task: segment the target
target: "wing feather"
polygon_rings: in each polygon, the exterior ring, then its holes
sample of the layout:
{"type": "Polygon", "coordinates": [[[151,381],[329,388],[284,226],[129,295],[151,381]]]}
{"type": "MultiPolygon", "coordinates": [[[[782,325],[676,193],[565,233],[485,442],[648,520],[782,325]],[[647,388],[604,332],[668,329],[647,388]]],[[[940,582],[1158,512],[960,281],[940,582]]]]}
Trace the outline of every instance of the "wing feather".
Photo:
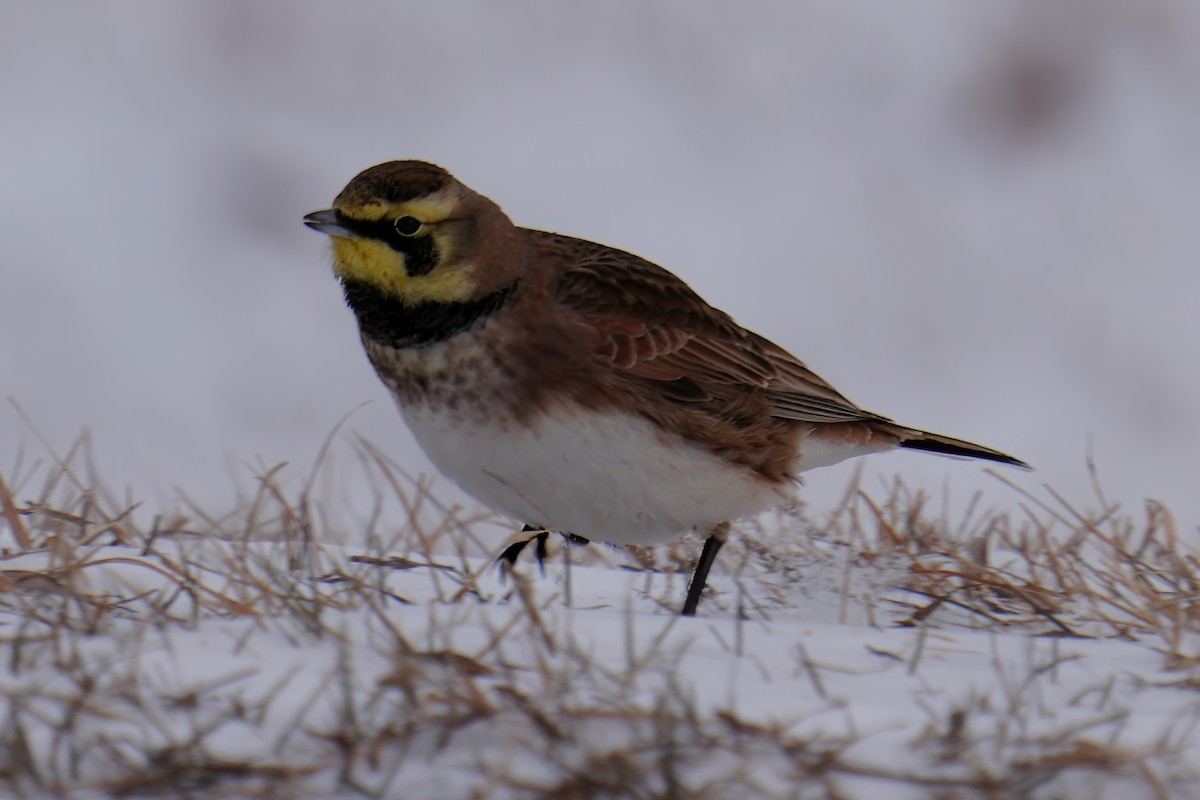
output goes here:
{"type": "Polygon", "coordinates": [[[632,255],[581,240],[569,240],[575,262],[559,276],[555,290],[556,302],[594,332],[594,355],[613,370],[615,378],[639,381],[676,402],[699,406],[714,414],[754,393],[761,393],[774,417],[817,423],[835,423],[885,419],[857,407],[788,352],[738,325],[726,314],[709,305],[677,277],[661,267],[632,255]]]}

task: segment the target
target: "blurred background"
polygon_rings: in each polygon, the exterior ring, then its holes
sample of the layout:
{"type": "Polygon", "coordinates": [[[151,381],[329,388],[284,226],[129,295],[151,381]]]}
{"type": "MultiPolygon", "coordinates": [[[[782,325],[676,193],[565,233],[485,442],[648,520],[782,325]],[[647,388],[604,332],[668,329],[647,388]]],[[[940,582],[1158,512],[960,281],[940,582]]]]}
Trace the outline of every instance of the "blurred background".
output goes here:
{"type": "MultiPolygon", "coordinates": [[[[1200,4],[1079,0],[755,3],[752,15],[718,2],[625,0],[573,5],[544,2],[87,2],[0,5],[0,396],[14,398],[53,447],[64,451],[84,427],[91,430],[98,472],[110,488],[143,500],[146,515],[176,503],[175,486],[217,511],[254,484],[255,465],[288,461],[291,479],[303,479],[337,420],[360,405],[338,437],[360,432],[414,472],[429,470],[362,354],[353,320],[329,271],[327,241],[300,224],[363,168],[395,157],[433,160],[500,204],[517,222],[628,248],[667,267],[744,324],[787,347],[859,404],[910,424],[986,443],[1032,462],[1037,472],[1008,475],[1034,492],[1046,483],[1082,507],[1096,507],[1086,463],[1090,452],[1109,496],[1137,515],[1145,497],[1166,501],[1187,530],[1200,523],[1198,336],[1200,332],[1200,4]]],[[[867,461],[863,484],[873,490],[894,477],[963,503],[981,489],[988,505],[1014,509],[1022,499],[974,464],[901,452],[867,461]]],[[[0,473],[13,476],[46,453],[13,404],[0,406],[0,473]]],[[[837,504],[855,464],[809,473],[805,498],[814,511],[837,504]]]]}

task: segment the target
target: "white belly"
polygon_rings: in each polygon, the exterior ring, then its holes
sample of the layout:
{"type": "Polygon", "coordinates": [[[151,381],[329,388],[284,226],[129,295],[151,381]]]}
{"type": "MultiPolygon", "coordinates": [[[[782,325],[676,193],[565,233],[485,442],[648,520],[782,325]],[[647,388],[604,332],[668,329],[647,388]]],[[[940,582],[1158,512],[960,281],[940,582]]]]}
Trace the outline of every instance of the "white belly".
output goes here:
{"type": "Polygon", "coordinates": [[[419,404],[399,408],[427,456],[441,471],[482,504],[519,521],[614,544],[650,544],[668,540],[693,528],[704,534],[718,523],[754,514],[784,502],[789,496],[743,468],[728,465],[712,454],[680,440],[672,440],[643,418],[615,413],[575,414],[561,409],[542,418],[533,429],[512,422],[486,421],[441,411],[419,404]]]}

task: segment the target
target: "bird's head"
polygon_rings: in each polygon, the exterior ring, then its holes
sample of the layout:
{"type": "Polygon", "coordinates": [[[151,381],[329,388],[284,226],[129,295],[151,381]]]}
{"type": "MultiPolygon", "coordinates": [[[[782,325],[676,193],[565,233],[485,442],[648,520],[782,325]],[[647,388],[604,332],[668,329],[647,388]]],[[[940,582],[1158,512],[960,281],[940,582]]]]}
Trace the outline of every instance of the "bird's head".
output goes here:
{"type": "Polygon", "coordinates": [[[331,209],[314,212],[303,218],[307,227],[332,236],[334,273],[344,282],[364,283],[406,305],[462,302],[484,296],[512,278],[503,266],[516,229],[496,204],[466,187],[441,167],[421,161],[393,161],[369,168],[355,177],[335,199],[331,209]]]}

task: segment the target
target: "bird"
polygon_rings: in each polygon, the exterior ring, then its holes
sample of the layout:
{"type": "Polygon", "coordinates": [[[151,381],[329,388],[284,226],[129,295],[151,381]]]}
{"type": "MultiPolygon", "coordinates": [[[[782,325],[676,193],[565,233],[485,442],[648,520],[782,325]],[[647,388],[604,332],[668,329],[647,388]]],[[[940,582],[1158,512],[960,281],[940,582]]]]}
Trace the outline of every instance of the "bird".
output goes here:
{"type": "MultiPolygon", "coordinates": [[[[305,226],[331,237],[333,271],[357,323],[365,353],[423,451],[436,468],[482,505],[525,524],[543,555],[546,531],[562,532],[571,541],[647,545],[664,543],[692,531],[706,537],[680,613],[694,617],[716,556],[736,521],[790,502],[801,473],[856,457],[901,448],[1028,467],[1022,460],[979,444],[906,426],[857,406],[782,347],[738,324],[665,268],[624,250],[571,236],[518,226],[493,202],[433,163],[402,159],[369,167],[351,180],[328,208],[303,217],[305,226]]],[[[514,561],[519,547],[504,551],[514,561]]]]}

